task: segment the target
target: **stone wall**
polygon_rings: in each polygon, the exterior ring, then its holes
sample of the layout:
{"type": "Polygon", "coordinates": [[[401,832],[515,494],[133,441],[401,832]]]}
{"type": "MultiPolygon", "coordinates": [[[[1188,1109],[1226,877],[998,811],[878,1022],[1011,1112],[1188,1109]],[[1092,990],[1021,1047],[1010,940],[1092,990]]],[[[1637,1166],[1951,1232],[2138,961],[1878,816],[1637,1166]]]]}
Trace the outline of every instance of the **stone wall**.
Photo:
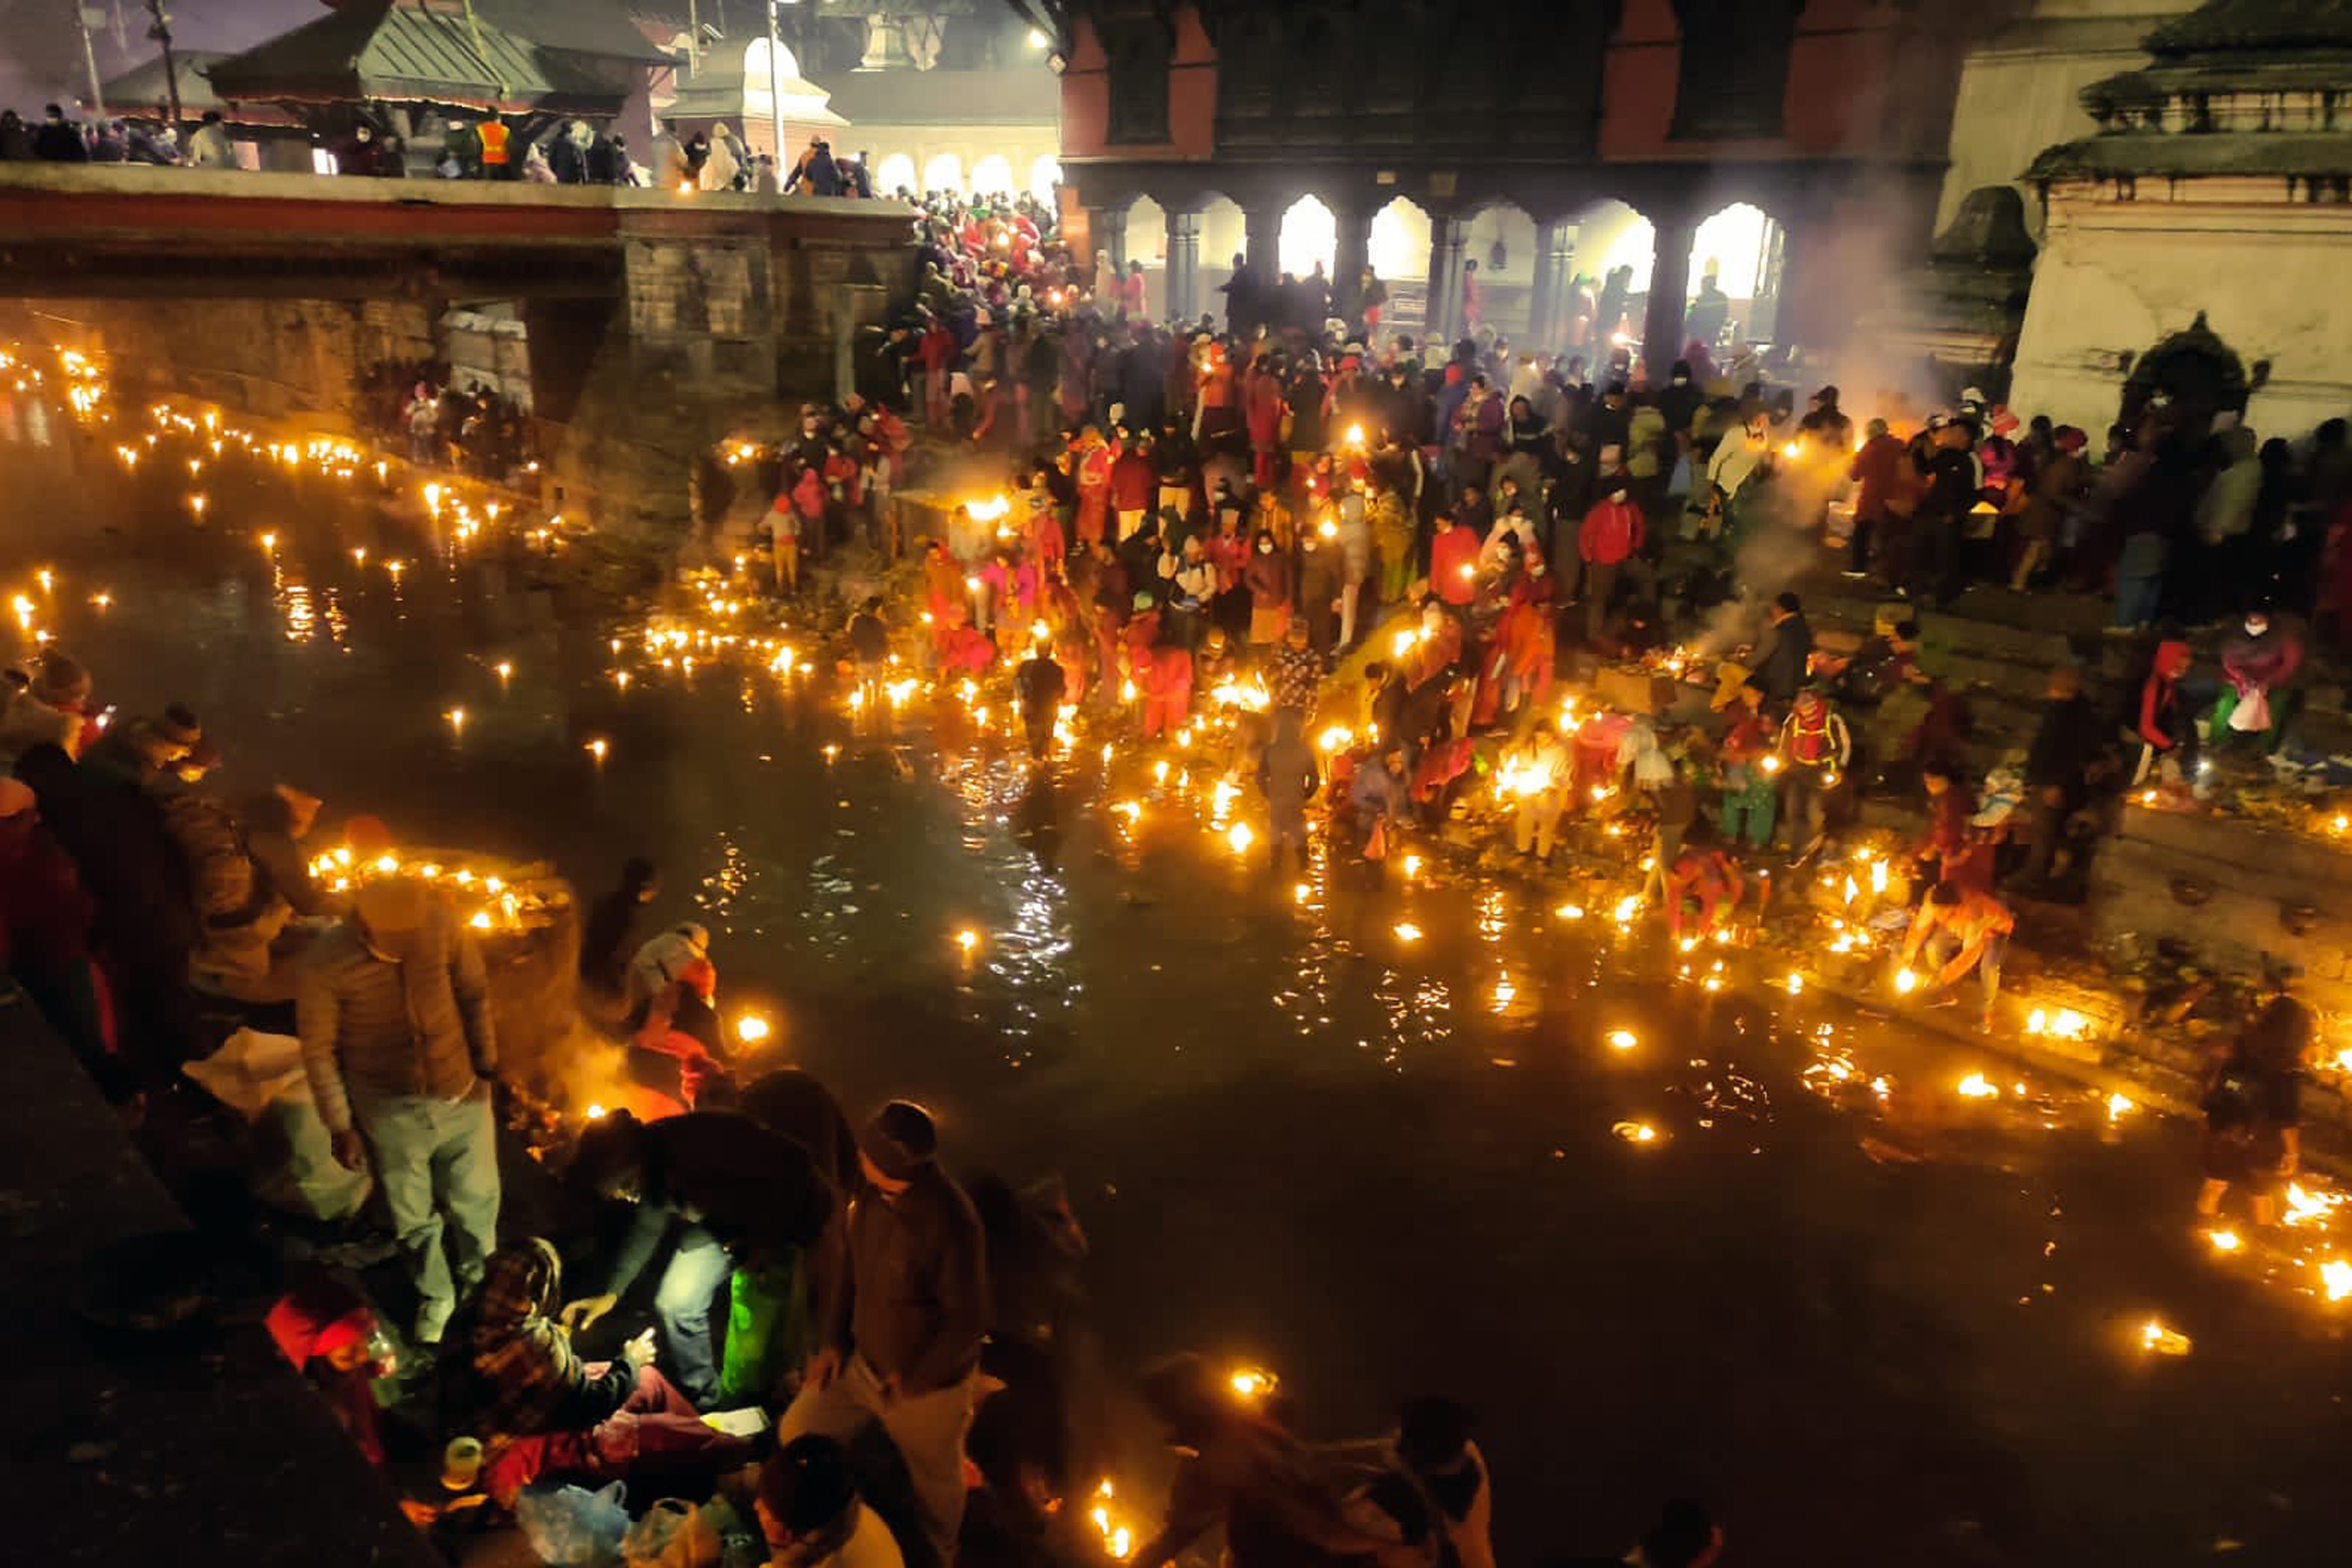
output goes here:
{"type": "Polygon", "coordinates": [[[2352,404],[2352,313],[2339,308],[2342,280],[2352,267],[2352,206],[2314,204],[2291,192],[2285,179],[2250,176],[2177,181],[2143,180],[2130,192],[2116,184],[2064,186],[2050,195],[2048,239],[2039,259],[2018,354],[2011,406],[2097,432],[2116,419],[2128,362],[2206,315],[2210,330],[2252,370],[2259,360],[2272,363],[2271,379],[2249,399],[2248,424],[2263,436],[2300,437],[2352,404]]]}
{"type": "Polygon", "coordinates": [[[2131,937],[2146,947],[2165,937],[2179,941],[2216,965],[2252,970],[2265,952],[2289,960],[2303,968],[2314,1004],[2330,1011],[2352,1012],[2352,845],[2339,845],[2323,837],[2246,820],[2154,809],[2133,801],[2125,807],[2114,837],[2102,845],[2095,863],[2092,903],[2095,931],[2105,940],[2131,937]]]}
{"type": "Polygon", "coordinates": [[[439,355],[438,302],[214,300],[194,310],[178,303],[118,300],[44,301],[33,310],[36,330],[47,337],[96,342],[118,357],[133,375],[146,374],[159,388],[211,400],[268,419],[312,415],[333,422],[347,419],[355,380],[363,368],[383,360],[425,360],[439,355]]]}
{"type": "MultiPolygon", "coordinates": [[[[1948,151],[1950,161],[1935,224],[1937,232],[1948,225],[1969,192],[1983,185],[2014,184],[2043,148],[2092,134],[2097,129],[2078,101],[2081,89],[2104,77],[2140,68],[2147,60],[2141,41],[2158,23],[2194,8],[2198,0],[2035,0],[2018,16],[1968,52],[1956,95],[1948,151]]],[[[2037,240],[2043,230],[2040,204],[2028,199],[2028,225],[2037,240]]]]}

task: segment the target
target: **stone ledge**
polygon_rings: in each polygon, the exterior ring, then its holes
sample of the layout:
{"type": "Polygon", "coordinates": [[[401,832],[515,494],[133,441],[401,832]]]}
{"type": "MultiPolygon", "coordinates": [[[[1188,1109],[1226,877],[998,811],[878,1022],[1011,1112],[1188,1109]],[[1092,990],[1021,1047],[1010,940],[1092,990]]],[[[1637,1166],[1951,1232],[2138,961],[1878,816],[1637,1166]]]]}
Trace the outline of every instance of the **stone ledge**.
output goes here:
{"type": "Polygon", "coordinates": [[[437,1568],[440,1560],[400,1513],[392,1492],[258,1326],[186,1327],[165,1338],[93,1325],[75,1310],[84,1271],[100,1250],[133,1238],[190,1227],[68,1050],[13,987],[0,994],[0,1332],[36,1372],[20,1379],[5,1450],[10,1494],[19,1500],[8,1525],[8,1561],[89,1568],[144,1568],[187,1562],[236,1562],[247,1568],[437,1568]]]}

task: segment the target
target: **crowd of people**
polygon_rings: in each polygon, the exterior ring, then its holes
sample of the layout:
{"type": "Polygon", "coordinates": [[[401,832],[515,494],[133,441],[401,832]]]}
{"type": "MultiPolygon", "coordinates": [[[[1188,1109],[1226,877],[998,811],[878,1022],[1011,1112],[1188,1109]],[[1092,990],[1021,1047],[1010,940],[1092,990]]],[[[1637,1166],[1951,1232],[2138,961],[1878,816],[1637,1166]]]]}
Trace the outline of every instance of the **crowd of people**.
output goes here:
{"type": "MultiPolygon", "coordinates": [[[[80,666],[51,653],[14,689],[0,717],[0,926],[7,965],[129,1115],[236,1027],[288,1033],[335,1163],[374,1178],[415,1315],[395,1329],[382,1289],[313,1268],[294,1275],[267,1324],[425,1529],[456,1539],[518,1519],[530,1531],[611,1480],[749,1540],[747,1561],[872,1568],[970,1562],[1037,1565],[1108,1560],[1085,1507],[1102,1463],[1072,1356],[1085,1236],[1061,1193],[950,1174],[940,1127],[925,1107],[894,1099],[855,1123],[823,1084],[794,1068],[769,1068],[719,1029],[710,933],[691,921],[647,931],[661,883],[642,861],[586,913],[580,952],[582,1007],[625,1044],[629,1085],[549,1160],[565,1220],[549,1235],[519,1234],[503,1215],[500,1040],[478,940],[443,887],[412,872],[326,887],[312,876],[317,801],[284,785],[247,803],[216,799],[205,781],[219,755],[184,707],[109,723],[80,666]],[[650,1281],[651,1328],[617,1332],[639,1281],[650,1281]]],[[[1171,1563],[1216,1527],[1243,1567],[1373,1557],[1394,1568],[1492,1563],[1488,1484],[1467,1411],[1445,1399],[1408,1400],[1392,1436],[1345,1445],[1307,1442],[1284,1403],[1190,1354],[1149,1368],[1134,1393],[1181,1458],[1164,1527],[1130,1562],[1171,1563]]],[[[1696,1504],[1674,1504],[1651,1539],[1649,1562],[1688,1568],[1711,1561],[1720,1538],[1696,1504]]],[[[380,826],[356,818],[341,833],[365,865],[385,846],[380,826]]]]}
{"type": "Polygon", "coordinates": [[[510,483],[536,460],[536,438],[531,416],[512,398],[478,380],[460,387],[446,363],[418,362],[377,362],[361,371],[354,390],[358,423],[386,448],[404,451],[412,466],[465,473],[497,483],[510,483]]]}

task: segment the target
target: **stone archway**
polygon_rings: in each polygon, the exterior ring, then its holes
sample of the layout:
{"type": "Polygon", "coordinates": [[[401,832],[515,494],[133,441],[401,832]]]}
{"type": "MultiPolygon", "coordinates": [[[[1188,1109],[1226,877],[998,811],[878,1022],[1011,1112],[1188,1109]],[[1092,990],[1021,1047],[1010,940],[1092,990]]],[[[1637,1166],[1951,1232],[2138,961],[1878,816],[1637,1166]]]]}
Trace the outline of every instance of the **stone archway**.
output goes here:
{"type": "Polygon", "coordinates": [[[2243,413],[2251,388],[2241,357],[2210,330],[2205,313],[2200,310],[2189,329],[2168,336],[2136,361],[2126,380],[2117,421],[2128,429],[2137,429],[2147,417],[2162,416],[2180,433],[2194,438],[2206,433],[2217,413],[2243,413]]]}
{"type": "Polygon", "coordinates": [[[1604,198],[1578,211],[1569,298],[1562,314],[1563,335],[1570,352],[1597,367],[1613,350],[1640,338],[1654,262],[1655,229],[1649,217],[1621,199],[1604,198]]]}
{"type": "Polygon", "coordinates": [[[1328,278],[1335,271],[1338,237],[1337,217],[1329,207],[1312,194],[1301,195],[1284,212],[1277,230],[1276,272],[1304,278],[1319,265],[1328,278]]]}
{"type": "Polygon", "coordinates": [[[1036,199],[1050,205],[1056,201],[1056,189],[1063,181],[1063,171],[1059,157],[1050,153],[1038,155],[1031,163],[1029,177],[1029,191],[1036,199]]]}
{"type": "Polygon", "coordinates": [[[1782,268],[1783,231],[1771,216],[1754,205],[1738,201],[1718,210],[1699,223],[1690,256],[1685,338],[1700,341],[1717,357],[1729,342],[1769,342],[1776,331],[1782,268]]]}
{"type": "Polygon", "coordinates": [[[1015,189],[1011,162],[1001,154],[991,153],[982,156],[973,165],[971,177],[972,195],[982,199],[1010,199],[1015,189]]]}
{"type": "Polygon", "coordinates": [[[942,191],[961,195],[964,189],[963,163],[960,155],[951,152],[942,152],[932,156],[924,163],[922,174],[923,187],[926,192],[942,191]]]}
{"type": "Polygon", "coordinates": [[[877,195],[889,196],[904,191],[916,195],[921,194],[917,182],[918,170],[912,154],[897,151],[882,158],[873,180],[877,195]]]}
{"type": "Polygon", "coordinates": [[[1468,295],[1465,294],[1465,326],[1484,326],[1502,338],[1525,338],[1532,322],[1533,286],[1539,245],[1537,221],[1524,209],[1509,200],[1496,200],[1480,206],[1469,215],[1463,245],[1465,272],[1475,263],[1477,321],[1467,320],[1468,295]]]}

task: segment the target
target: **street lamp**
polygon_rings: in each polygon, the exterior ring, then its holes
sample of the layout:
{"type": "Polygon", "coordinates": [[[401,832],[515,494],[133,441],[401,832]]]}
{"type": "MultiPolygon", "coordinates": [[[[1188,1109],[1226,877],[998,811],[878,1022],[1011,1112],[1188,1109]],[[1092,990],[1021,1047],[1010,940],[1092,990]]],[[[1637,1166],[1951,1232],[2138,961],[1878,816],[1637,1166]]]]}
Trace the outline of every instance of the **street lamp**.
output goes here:
{"type": "Polygon", "coordinates": [[[163,9],[163,0],[146,0],[146,7],[153,20],[148,36],[159,44],[164,70],[172,128],[176,135],[184,121],[181,99],[177,82],[169,14],[163,9]]]}

